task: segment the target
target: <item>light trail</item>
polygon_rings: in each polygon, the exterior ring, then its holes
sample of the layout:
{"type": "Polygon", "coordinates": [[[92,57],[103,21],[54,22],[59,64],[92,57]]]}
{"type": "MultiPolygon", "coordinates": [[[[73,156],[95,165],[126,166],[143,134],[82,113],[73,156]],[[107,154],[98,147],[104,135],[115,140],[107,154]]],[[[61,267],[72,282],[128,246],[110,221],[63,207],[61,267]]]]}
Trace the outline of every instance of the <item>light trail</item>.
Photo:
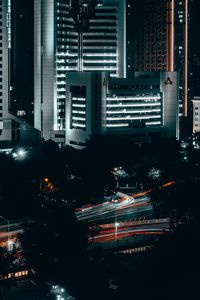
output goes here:
{"type": "Polygon", "coordinates": [[[167,231],[169,231],[169,228],[167,227],[165,228],[150,228],[132,229],[126,230],[122,232],[117,233],[117,238],[115,232],[111,233],[106,233],[92,237],[91,237],[88,239],[89,243],[105,242],[123,238],[128,237],[135,235],[159,235],[163,234],[167,231]]]}
{"type": "MultiPolygon", "coordinates": [[[[75,212],[78,221],[83,221],[96,222],[117,217],[118,218],[126,217],[131,218],[135,218],[139,216],[148,216],[152,211],[152,207],[149,203],[149,193],[153,190],[149,188],[149,190],[135,194],[129,195],[119,192],[116,194],[114,199],[110,202],[105,202],[101,204],[93,205],[88,205],[81,208],[76,209],[75,212]]],[[[158,188],[161,189],[169,186],[175,184],[174,180],[166,183],[158,188]]]]}
{"type": "Polygon", "coordinates": [[[90,237],[88,238],[88,242],[91,243],[103,242],[110,241],[123,238],[128,237],[135,235],[144,235],[149,234],[147,235],[153,234],[151,235],[157,234],[159,235],[164,233],[165,232],[170,230],[170,226],[169,221],[171,221],[168,218],[164,219],[158,219],[141,221],[133,222],[120,222],[117,228],[117,235],[116,232],[116,227],[115,223],[107,224],[100,225],[99,228],[100,229],[96,236],[90,237]]]}

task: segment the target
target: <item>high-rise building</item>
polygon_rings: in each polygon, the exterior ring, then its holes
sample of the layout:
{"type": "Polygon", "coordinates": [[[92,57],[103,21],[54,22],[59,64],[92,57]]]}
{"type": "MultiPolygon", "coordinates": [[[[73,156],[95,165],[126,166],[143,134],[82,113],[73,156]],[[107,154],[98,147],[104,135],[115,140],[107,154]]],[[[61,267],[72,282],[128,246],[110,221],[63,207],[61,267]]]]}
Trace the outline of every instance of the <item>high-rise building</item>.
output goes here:
{"type": "Polygon", "coordinates": [[[193,109],[193,130],[192,128],[193,133],[198,132],[200,132],[200,97],[194,97],[193,101],[192,99],[193,109]]]}
{"type": "Polygon", "coordinates": [[[133,36],[134,56],[133,63],[135,71],[175,71],[179,72],[179,99],[180,115],[187,116],[188,94],[188,15],[188,4],[189,0],[168,0],[164,1],[160,0],[137,0],[134,2],[133,21],[133,36]]]}
{"type": "Polygon", "coordinates": [[[180,0],[174,0],[174,70],[179,71],[179,105],[183,107],[180,111],[180,115],[187,117],[188,115],[188,111],[189,99],[188,95],[189,89],[188,82],[189,84],[189,67],[188,69],[189,61],[189,54],[188,56],[189,42],[188,36],[189,28],[189,4],[190,0],[178,1],[180,0]]]}
{"type": "Polygon", "coordinates": [[[30,29],[33,24],[33,17],[31,20],[30,16],[33,16],[33,9],[31,9],[31,5],[32,1],[18,0],[1,0],[0,3],[0,142],[1,146],[10,146],[16,144],[30,143],[33,139],[35,143],[38,138],[38,133],[26,122],[33,118],[33,87],[33,66],[33,55],[29,55],[34,44],[30,42],[33,33],[30,29]]]}
{"type": "Polygon", "coordinates": [[[10,21],[11,13],[11,0],[1,1],[0,2],[0,144],[9,145],[12,141],[12,121],[9,112],[9,67],[10,50],[11,44],[10,45],[11,35],[11,25],[10,21]]]}
{"type": "Polygon", "coordinates": [[[134,74],[134,66],[133,62],[134,58],[134,43],[133,26],[133,22],[135,7],[135,2],[131,0],[126,0],[126,53],[127,69],[126,73],[128,78],[133,78],[134,74]]]}
{"type": "Polygon", "coordinates": [[[105,72],[74,72],[67,74],[66,79],[66,144],[79,148],[83,147],[92,135],[98,134],[113,135],[125,135],[129,136],[133,139],[139,140],[148,138],[153,135],[179,138],[178,105],[178,76],[177,72],[139,72],[135,74],[135,78],[109,78],[105,72]]]}
{"type": "Polygon", "coordinates": [[[199,96],[200,94],[200,36],[197,32],[199,25],[199,19],[200,1],[192,0],[191,0],[190,7],[190,20],[191,20],[189,28],[189,35],[190,41],[189,46],[190,44],[189,51],[189,70],[190,74],[189,91],[189,95],[190,99],[194,99],[195,96],[199,96]]]}
{"type": "Polygon", "coordinates": [[[93,0],[89,1],[83,0],[34,0],[35,25],[34,30],[34,79],[35,127],[40,130],[44,139],[51,138],[58,142],[64,142],[65,134],[65,77],[67,72],[74,71],[90,71],[94,70],[107,71],[111,77],[125,77],[126,69],[126,39],[125,8],[125,1],[119,0],[93,0]]]}
{"type": "Polygon", "coordinates": [[[190,56],[190,94],[192,100],[195,96],[196,96],[200,95],[200,53],[196,54],[194,54],[190,56]]]}
{"type": "Polygon", "coordinates": [[[10,79],[10,83],[11,87],[10,92],[10,110],[14,115],[23,120],[33,125],[34,97],[34,90],[33,57],[33,49],[34,23],[33,14],[34,16],[33,7],[33,0],[12,0],[11,5],[11,32],[12,36],[11,41],[11,66],[10,70],[11,74],[10,79]]]}

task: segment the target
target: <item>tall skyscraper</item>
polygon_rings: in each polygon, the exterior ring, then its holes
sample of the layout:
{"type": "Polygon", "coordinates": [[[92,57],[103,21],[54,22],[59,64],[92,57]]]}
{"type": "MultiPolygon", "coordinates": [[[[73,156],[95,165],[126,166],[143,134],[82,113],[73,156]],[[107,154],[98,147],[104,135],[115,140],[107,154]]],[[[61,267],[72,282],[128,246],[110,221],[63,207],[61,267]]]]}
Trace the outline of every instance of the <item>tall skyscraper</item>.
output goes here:
{"type": "Polygon", "coordinates": [[[12,121],[9,112],[9,80],[10,82],[9,73],[9,65],[10,51],[11,43],[10,45],[11,35],[11,25],[10,21],[11,13],[11,1],[7,0],[5,1],[1,0],[0,3],[0,144],[9,145],[12,140],[12,121]]]}
{"type": "Polygon", "coordinates": [[[194,99],[194,97],[200,95],[200,53],[192,53],[194,54],[190,56],[190,91],[190,95],[191,99],[194,99]]]}
{"type": "Polygon", "coordinates": [[[25,143],[25,139],[30,142],[30,134],[34,136],[36,131],[27,123],[28,120],[31,124],[31,119],[33,119],[33,87],[33,60],[33,44],[30,39],[33,39],[33,30],[31,32],[31,26],[33,28],[33,1],[17,0],[1,0],[0,3],[0,144],[3,146],[9,146],[21,143],[25,143]],[[29,139],[27,140],[28,135],[29,135],[29,139]]]}
{"type": "Polygon", "coordinates": [[[35,104],[35,127],[40,130],[44,139],[52,138],[58,142],[64,142],[65,116],[65,81],[66,73],[72,71],[89,71],[96,70],[109,72],[111,77],[125,77],[126,69],[126,35],[125,12],[125,1],[119,0],[92,0],[88,1],[84,0],[77,1],[63,0],[34,0],[35,25],[34,30],[34,80],[35,86],[34,90],[35,104]]]}
{"type": "Polygon", "coordinates": [[[133,62],[135,71],[179,71],[179,91],[180,115],[187,116],[188,94],[188,2],[189,0],[178,1],[180,0],[168,0],[164,1],[160,0],[136,0],[134,5],[133,22],[133,31],[134,39],[133,37],[134,51],[134,62],[133,62]]]}
{"type": "Polygon", "coordinates": [[[33,103],[34,99],[34,90],[33,57],[33,46],[34,22],[33,0],[12,0],[11,5],[11,32],[12,36],[11,43],[11,66],[10,70],[11,74],[10,83],[11,87],[10,96],[10,109],[14,115],[29,123],[33,125],[33,113],[34,107],[33,103]]]}
{"type": "Polygon", "coordinates": [[[126,0],[126,44],[126,51],[127,69],[127,77],[129,78],[133,78],[134,76],[134,66],[133,62],[134,58],[134,43],[133,26],[133,22],[135,7],[135,2],[131,0],[126,0]]]}
{"type": "Polygon", "coordinates": [[[189,21],[189,4],[190,0],[178,1],[180,0],[174,0],[174,57],[174,70],[179,71],[179,104],[184,106],[180,111],[184,117],[188,117],[188,111],[189,99],[188,95],[189,89],[188,85],[189,81],[189,67],[188,69],[189,61],[189,57],[188,53],[189,45],[188,33],[189,21]]]}
{"type": "Polygon", "coordinates": [[[194,99],[195,96],[200,96],[200,36],[197,32],[199,25],[199,19],[200,1],[192,0],[191,0],[190,11],[190,20],[191,20],[189,28],[190,39],[189,56],[189,63],[190,81],[189,86],[190,88],[189,93],[190,99],[194,99]]]}

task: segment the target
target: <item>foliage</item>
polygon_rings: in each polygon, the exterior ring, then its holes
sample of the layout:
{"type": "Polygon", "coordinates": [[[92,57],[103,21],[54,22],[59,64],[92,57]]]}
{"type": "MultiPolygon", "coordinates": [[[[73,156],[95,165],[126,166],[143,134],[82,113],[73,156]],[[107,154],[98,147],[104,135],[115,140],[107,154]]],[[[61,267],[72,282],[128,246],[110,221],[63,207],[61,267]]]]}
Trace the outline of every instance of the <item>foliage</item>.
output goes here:
{"type": "Polygon", "coordinates": [[[40,275],[44,280],[50,280],[61,283],[67,279],[79,256],[83,257],[87,242],[87,228],[79,223],[77,223],[73,213],[66,205],[67,204],[61,202],[59,203],[52,202],[43,205],[39,219],[35,222],[27,222],[24,233],[19,235],[19,239],[28,262],[40,275]]]}
{"type": "Polygon", "coordinates": [[[180,220],[184,221],[188,219],[193,218],[200,221],[200,204],[199,199],[200,181],[180,181],[176,183],[164,188],[158,188],[153,190],[150,194],[151,200],[151,204],[153,205],[155,212],[157,216],[167,216],[165,215],[171,216],[173,221],[180,220]]]}
{"type": "MultiPolygon", "coordinates": [[[[131,141],[130,137],[102,136],[94,136],[87,144],[86,148],[81,150],[77,150],[69,146],[61,150],[57,146],[51,139],[36,147],[26,150],[27,155],[22,159],[18,160],[3,154],[0,155],[0,164],[1,168],[0,181],[0,199],[2,199],[2,210],[1,214],[11,218],[29,216],[35,215],[34,209],[38,209],[40,202],[38,199],[42,180],[46,177],[56,187],[63,199],[67,200],[72,204],[80,205],[93,202],[102,202],[105,190],[116,190],[116,180],[112,171],[114,167],[121,166],[127,174],[131,174],[134,168],[136,172],[133,180],[146,182],[145,188],[152,184],[157,185],[158,181],[152,180],[148,177],[148,172],[150,168],[155,167],[166,171],[162,173],[164,177],[167,169],[169,179],[174,172],[170,170],[170,166],[174,166],[178,157],[179,145],[177,141],[172,139],[161,139],[153,140],[152,143],[137,144],[131,141]]],[[[126,178],[131,181],[133,178],[126,178]]]]}

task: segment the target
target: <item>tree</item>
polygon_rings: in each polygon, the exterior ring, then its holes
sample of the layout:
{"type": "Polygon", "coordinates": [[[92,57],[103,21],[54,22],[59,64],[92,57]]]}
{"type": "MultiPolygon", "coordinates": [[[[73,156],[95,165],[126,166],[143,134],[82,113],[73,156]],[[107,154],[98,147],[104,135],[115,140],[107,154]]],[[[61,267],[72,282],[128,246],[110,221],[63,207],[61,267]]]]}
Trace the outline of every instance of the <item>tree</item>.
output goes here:
{"type": "Polygon", "coordinates": [[[161,216],[162,217],[167,216],[171,217],[172,221],[176,222],[177,220],[184,222],[190,219],[200,220],[200,204],[199,199],[200,181],[180,181],[176,183],[166,187],[162,188],[153,189],[150,195],[151,199],[151,203],[157,216],[161,216]]]}
{"type": "Polygon", "coordinates": [[[36,222],[30,222],[26,224],[25,231],[23,234],[19,235],[19,239],[21,243],[24,254],[30,266],[32,266],[43,280],[49,280],[61,283],[65,283],[71,280],[73,269],[77,267],[77,262],[80,262],[80,257],[84,257],[85,250],[87,245],[87,228],[76,221],[74,214],[70,210],[65,203],[60,202],[60,203],[51,202],[43,205],[40,216],[36,222]]]}

